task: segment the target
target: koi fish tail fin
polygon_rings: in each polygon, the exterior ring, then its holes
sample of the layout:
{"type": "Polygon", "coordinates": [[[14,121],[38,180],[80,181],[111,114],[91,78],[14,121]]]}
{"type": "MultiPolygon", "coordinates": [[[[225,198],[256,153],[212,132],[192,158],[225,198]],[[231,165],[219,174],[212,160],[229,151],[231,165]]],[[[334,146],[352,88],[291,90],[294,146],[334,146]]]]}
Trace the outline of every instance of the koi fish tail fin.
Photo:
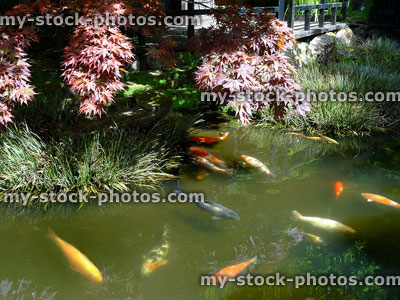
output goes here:
{"type": "Polygon", "coordinates": [[[222,132],[224,133],[220,133],[221,140],[223,140],[227,138],[229,134],[229,132],[222,132]]]}
{"type": "Polygon", "coordinates": [[[396,204],[396,208],[400,208],[400,204],[396,204]]]}
{"type": "Polygon", "coordinates": [[[54,241],[56,241],[58,237],[53,230],[49,227],[48,226],[48,231],[46,235],[48,238],[54,241]]]}
{"type": "Polygon", "coordinates": [[[267,176],[269,177],[267,178],[274,179],[276,178],[276,175],[275,174],[270,172],[267,176]]]}
{"type": "Polygon", "coordinates": [[[170,226],[167,222],[164,226],[163,238],[167,237],[168,233],[169,235],[170,230],[170,226]]]}
{"type": "Polygon", "coordinates": [[[248,261],[251,263],[256,263],[257,261],[257,256],[254,257],[248,261]]]}
{"type": "Polygon", "coordinates": [[[295,219],[299,220],[302,219],[302,215],[296,210],[293,210],[292,213],[295,219]]]}
{"type": "Polygon", "coordinates": [[[234,169],[226,169],[226,173],[230,176],[232,176],[234,171],[234,169]]]}

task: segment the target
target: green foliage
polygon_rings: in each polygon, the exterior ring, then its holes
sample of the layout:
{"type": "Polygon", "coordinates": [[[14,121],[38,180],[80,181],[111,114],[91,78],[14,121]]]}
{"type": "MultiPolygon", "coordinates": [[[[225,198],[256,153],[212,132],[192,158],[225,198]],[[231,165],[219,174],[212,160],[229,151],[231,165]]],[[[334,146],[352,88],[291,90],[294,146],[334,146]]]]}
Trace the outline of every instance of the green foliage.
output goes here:
{"type": "Polygon", "coordinates": [[[358,102],[320,101],[311,101],[312,107],[306,118],[298,116],[289,108],[285,117],[277,123],[271,119],[272,111],[264,110],[259,116],[259,125],[266,124],[271,124],[294,130],[306,130],[311,132],[316,131],[322,133],[344,135],[356,135],[380,132],[388,128],[392,125],[398,123],[400,110],[396,102],[369,102],[365,101],[365,93],[394,92],[400,92],[400,75],[398,71],[400,66],[400,48],[397,42],[383,38],[375,38],[357,44],[351,48],[343,49],[339,48],[336,54],[327,65],[320,65],[313,61],[307,61],[302,64],[295,78],[305,91],[309,91],[317,93],[333,91],[337,93],[344,92],[348,94],[354,92],[358,99],[363,100],[358,102]]]}
{"type": "MultiPolygon", "coordinates": [[[[36,194],[47,191],[62,192],[70,192],[80,190],[92,194],[110,190],[123,191],[128,191],[134,188],[153,188],[165,180],[170,179],[174,176],[166,172],[170,168],[175,166],[179,158],[175,153],[175,147],[182,142],[187,130],[195,123],[195,117],[170,114],[165,119],[161,120],[145,133],[124,131],[116,128],[103,132],[75,137],[65,136],[56,140],[45,141],[30,130],[27,126],[19,128],[15,127],[11,128],[0,137],[0,193],[9,192],[29,192],[36,194]]],[[[36,199],[31,199],[34,204],[36,199]]]]}
{"type": "Polygon", "coordinates": [[[127,87],[124,92],[120,93],[120,96],[129,97],[133,97],[140,102],[142,98],[147,101],[153,99],[161,98],[172,99],[173,106],[176,110],[195,108],[201,104],[201,95],[199,90],[194,86],[193,75],[192,73],[198,64],[200,57],[199,55],[191,54],[187,52],[178,53],[178,63],[176,67],[167,70],[163,72],[134,72],[124,77],[127,82],[127,87]]]}
{"type": "Polygon", "coordinates": [[[351,0],[350,1],[350,8],[348,14],[349,17],[356,18],[360,18],[366,20],[367,20],[370,14],[374,4],[374,1],[372,0],[367,0],[367,4],[365,10],[361,11],[355,11],[352,9],[351,0]]]}
{"type": "MultiPolygon", "coordinates": [[[[331,274],[337,274],[337,276],[356,276],[358,280],[362,280],[369,276],[375,276],[381,267],[370,260],[365,251],[365,244],[356,241],[355,245],[344,250],[338,249],[332,251],[332,247],[326,247],[315,245],[310,245],[305,249],[305,253],[302,253],[301,257],[293,258],[290,256],[286,259],[278,264],[277,269],[284,270],[285,275],[292,276],[309,273],[314,276],[328,276],[331,274]]],[[[387,291],[378,286],[347,286],[345,290],[342,286],[333,286],[325,287],[307,287],[306,289],[319,299],[386,299],[387,295],[387,291]]]]}

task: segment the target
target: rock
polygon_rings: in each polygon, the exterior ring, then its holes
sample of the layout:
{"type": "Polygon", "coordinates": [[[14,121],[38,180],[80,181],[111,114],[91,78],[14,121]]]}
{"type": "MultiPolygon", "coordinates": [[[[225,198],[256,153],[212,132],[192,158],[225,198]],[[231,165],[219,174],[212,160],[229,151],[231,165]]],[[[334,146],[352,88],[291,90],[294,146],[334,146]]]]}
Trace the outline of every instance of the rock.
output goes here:
{"type": "Polygon", "coordinates": [[[348,27],[342,29],[336,34],[336,38],[339,43],[344,46],[350,46],[355,43],[356,37],[353,31],[348,27]]]}
{"type": "Polygon", "coordinates": [[[285,54],[288,58],[290,63],[295,66],[298,67],[309,64],[313,61],[313,57],[309,48],[309,44],[307,43],[295,43],[293,47],[286,50],[285,54]]]}
{"type": "Polygon", "coordinates": [[[336,38],[330,35],[324,34],[326,35],[321,35],[316,37],[310,42],[309,49],[311,51],[311,55],[316,58],[319,63],[324,63],[328,60],[331,55],[333,55],[336,47],[336,38]]]}

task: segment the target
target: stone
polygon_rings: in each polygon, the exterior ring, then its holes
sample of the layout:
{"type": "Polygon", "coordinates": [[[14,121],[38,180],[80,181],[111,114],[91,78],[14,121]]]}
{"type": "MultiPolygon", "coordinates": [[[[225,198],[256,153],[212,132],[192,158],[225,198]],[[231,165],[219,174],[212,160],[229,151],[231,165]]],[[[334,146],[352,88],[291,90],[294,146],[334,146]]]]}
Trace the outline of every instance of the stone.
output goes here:
{"type": "Polygon", "coordinates": [[[336,48],[336,38],[330,35],[325,34],[316,37],[310,42],[309,49],[311,51],[311,55],[316,58],[319,63],[325,63],[334,52],[336,48]]]}
{"type": "Polygon", "coordinates": [[[356,38],[356,37],[353,31],[348,27],[342,29],[336,34],[336,38],[338,42],[342,45],[346,46],[350,46],[355,42],[356,38]]]}

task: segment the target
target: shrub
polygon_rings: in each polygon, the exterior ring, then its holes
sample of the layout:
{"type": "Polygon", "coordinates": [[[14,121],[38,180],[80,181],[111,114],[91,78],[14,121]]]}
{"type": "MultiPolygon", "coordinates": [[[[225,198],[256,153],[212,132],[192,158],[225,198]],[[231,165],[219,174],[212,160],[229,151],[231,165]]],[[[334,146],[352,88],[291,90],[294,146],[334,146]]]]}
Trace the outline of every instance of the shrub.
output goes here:
{"type": "MultiPolygon", "coordinates": [[[[224,104],[228,106],[233,106],[242,124],[248,125],[254,111],[260,110],[268,106],[273,107],[275,117],[282,117],[286,108],[290,103],[295,108],[296,112],[303,115],[309,109],[306,103],[295,104],[293,92],[300,91],[300,88],[291,77],[295,71],[294,67],[289,64],[283,53],[294,41],[293,31],[266,11],[258,11],[252,8],[240,9],[239,5],[229,5],[223,13],[215,12],[216,26],[201,31],[199,39],[203,57],[202,63],[195,75],[196,84],[202,91],[224,93],[228,99],[224,104]],[[266,97],[261,101],[257,101],[253,95],[258,92],[265,94],[270,93],[272,97],[266,97]],[[250,92],[250,97],[244,101],[239,101],[240,94],[250,92]],[[281,92],[282,98],[278,99],[277,91],[281,92]]],[[[197,48],[191,45],[193,49],[197,48]]]]}

